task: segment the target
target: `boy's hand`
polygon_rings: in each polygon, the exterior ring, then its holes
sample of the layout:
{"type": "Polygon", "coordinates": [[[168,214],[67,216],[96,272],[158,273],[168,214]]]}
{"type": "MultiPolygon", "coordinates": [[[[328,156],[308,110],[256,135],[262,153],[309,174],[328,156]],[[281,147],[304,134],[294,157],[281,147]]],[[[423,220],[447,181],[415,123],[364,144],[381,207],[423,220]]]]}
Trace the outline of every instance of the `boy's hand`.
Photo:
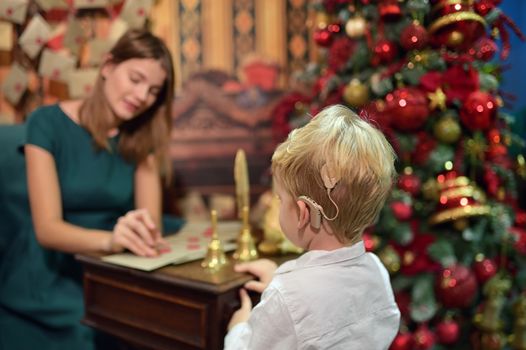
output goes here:
{"type": "Polygon", "coordinates": [[[247,272],[252,274],[259,278],[259,281],[255,281],[255,280],[247,282],[244,286],[246,289],[262,293],[263,291],[268,285],[272,279],[274,273],[277,268],[277,264],[271,260],[265,259],[262,259],[254,261],[245,263],[238,264],[233,267],[236,272],[247,272]]]}
{"type": "Polygon", "coordinates": [[[252,308],[252,302],[245,289],[241,288],[240,291],[241,306],[233,315],[228,325],[228,332],[236,325],[240,323],[248,321],[252,308]]]}

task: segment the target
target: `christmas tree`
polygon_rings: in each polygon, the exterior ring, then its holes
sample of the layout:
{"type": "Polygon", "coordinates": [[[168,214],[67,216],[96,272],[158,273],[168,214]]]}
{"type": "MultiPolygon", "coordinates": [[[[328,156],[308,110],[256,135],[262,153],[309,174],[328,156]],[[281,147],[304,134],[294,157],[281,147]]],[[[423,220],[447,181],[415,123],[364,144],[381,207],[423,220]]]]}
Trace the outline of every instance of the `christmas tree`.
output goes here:
{"type": "Polygon", "coordinates": [[[501,110],[509,96],[498,90],[502,63],[510,51],[509,37],[511,32],[523,38],[516,26],[498,7],[500,0],[321,0],[313,3],[317,14],[313,38],[319,48],[320,60],[309,65],[301,77],[312,83],[312,94],[294,92],[285,97],[275,110],[274,131],[278,140],[323,107],[342,102],[373,122],[386,134],[398,155],[399,177],[376,225],[363,234],[367,249],[376,253],[388,269],[402,317],[400,332],[390,349],[526,349],[526,213],[520,201],[518,187],[526,176],[523,141],[513,134],[512,118],[501,110]]]}

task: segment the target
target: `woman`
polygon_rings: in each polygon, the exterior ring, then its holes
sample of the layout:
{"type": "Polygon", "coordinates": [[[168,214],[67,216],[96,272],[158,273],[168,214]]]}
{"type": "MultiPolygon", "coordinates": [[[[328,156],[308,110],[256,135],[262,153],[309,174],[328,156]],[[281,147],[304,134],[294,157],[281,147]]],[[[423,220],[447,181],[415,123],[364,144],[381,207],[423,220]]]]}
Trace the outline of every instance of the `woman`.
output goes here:
{"type": "Polygon", "coordinates": [[[168,176],[170,169],[167,157],[171,119],[171,106],[173,94],[173,67],[169,51],[160,39],[145,31],[134,30],[126,33],[115,45],[101,66],[93,94],[84,100],[66,101],[56,105],[41,107],[32,113],[27,123],[27,138],[25,148],[28,187],[33,226],[36,235],[29,235],[8,253],[19,256],[9,267],[9,274],[0,277],[2,287],[0,293],[0,349],[93,349],[96,342],[94,332],[79,323],[84,313],[80,267],[72,254],[92,252],[115,253],[127,249],[140,256],[157,256],[159,247],[165,243],[161,236],[161,174],[168,176]]]}

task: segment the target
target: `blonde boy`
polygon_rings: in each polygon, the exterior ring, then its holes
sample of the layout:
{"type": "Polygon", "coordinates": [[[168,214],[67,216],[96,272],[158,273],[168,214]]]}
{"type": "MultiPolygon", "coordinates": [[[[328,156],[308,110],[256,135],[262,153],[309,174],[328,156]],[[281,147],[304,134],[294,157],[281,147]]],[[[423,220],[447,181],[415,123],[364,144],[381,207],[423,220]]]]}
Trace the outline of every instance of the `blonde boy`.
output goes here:
{"type": "Polygon", "coordinates": [[[298,246],[308,251],[297,259],[287,262],[278,268],[267,259],[236,266],[237,271],[249,272],[259,277],[259,281],[251,281],[244,286],[248,289],[263,292],[260,303],[253,309],[246,291],[242,289],[240,293],[242,306],[232,317],[225,341],[225,349],[387,349],[398,331],[400,314],[394,299],[387,271],[373,253],[366,253],[361,236],[364,229],[373,224],[389,192],[395,172],[394,166],[395,154],[382,133],[344,106],[336,105],[323,110],[305,126],[290,133],[288,139],[275,150],[272,160],[275,190],[280,200],[280,225],[285,235],[298,246]]]}

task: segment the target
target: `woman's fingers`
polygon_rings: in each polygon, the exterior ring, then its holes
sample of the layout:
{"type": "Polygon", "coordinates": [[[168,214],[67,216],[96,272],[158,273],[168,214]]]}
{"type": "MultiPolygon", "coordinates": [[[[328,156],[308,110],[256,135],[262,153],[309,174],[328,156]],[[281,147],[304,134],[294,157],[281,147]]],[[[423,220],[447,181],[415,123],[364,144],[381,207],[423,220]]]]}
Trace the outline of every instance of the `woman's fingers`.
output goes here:
{"type": "Polygon", "coordinates": [[[139,209],[135,211],[135,212],[142,220],[148,229],[152,231],[157,231],[157,228],[155,223],[153,219],[147,209],[139,209]]]}
{"type": "Polygon", "coordinates": [[[139,236],[141,237],[144,242],[150,246],[154,246],[154,240],[151,233],[142,221],[136,217],[132,216],[131,216],[126,219],[125,219],[123,223],[129,227],[132,230],[139,236]]]}
{"type": "Polygon", "coordinates": [[[116,243],[117,243],[132,251],[134,253],[141,256],[154,256],[158,255],[156,250],[150,245],[149,245],[144,241],[142,236],[140,235],[133,229],[123,222],[120,222],[114,230],[115,239],[116,243]]]}

